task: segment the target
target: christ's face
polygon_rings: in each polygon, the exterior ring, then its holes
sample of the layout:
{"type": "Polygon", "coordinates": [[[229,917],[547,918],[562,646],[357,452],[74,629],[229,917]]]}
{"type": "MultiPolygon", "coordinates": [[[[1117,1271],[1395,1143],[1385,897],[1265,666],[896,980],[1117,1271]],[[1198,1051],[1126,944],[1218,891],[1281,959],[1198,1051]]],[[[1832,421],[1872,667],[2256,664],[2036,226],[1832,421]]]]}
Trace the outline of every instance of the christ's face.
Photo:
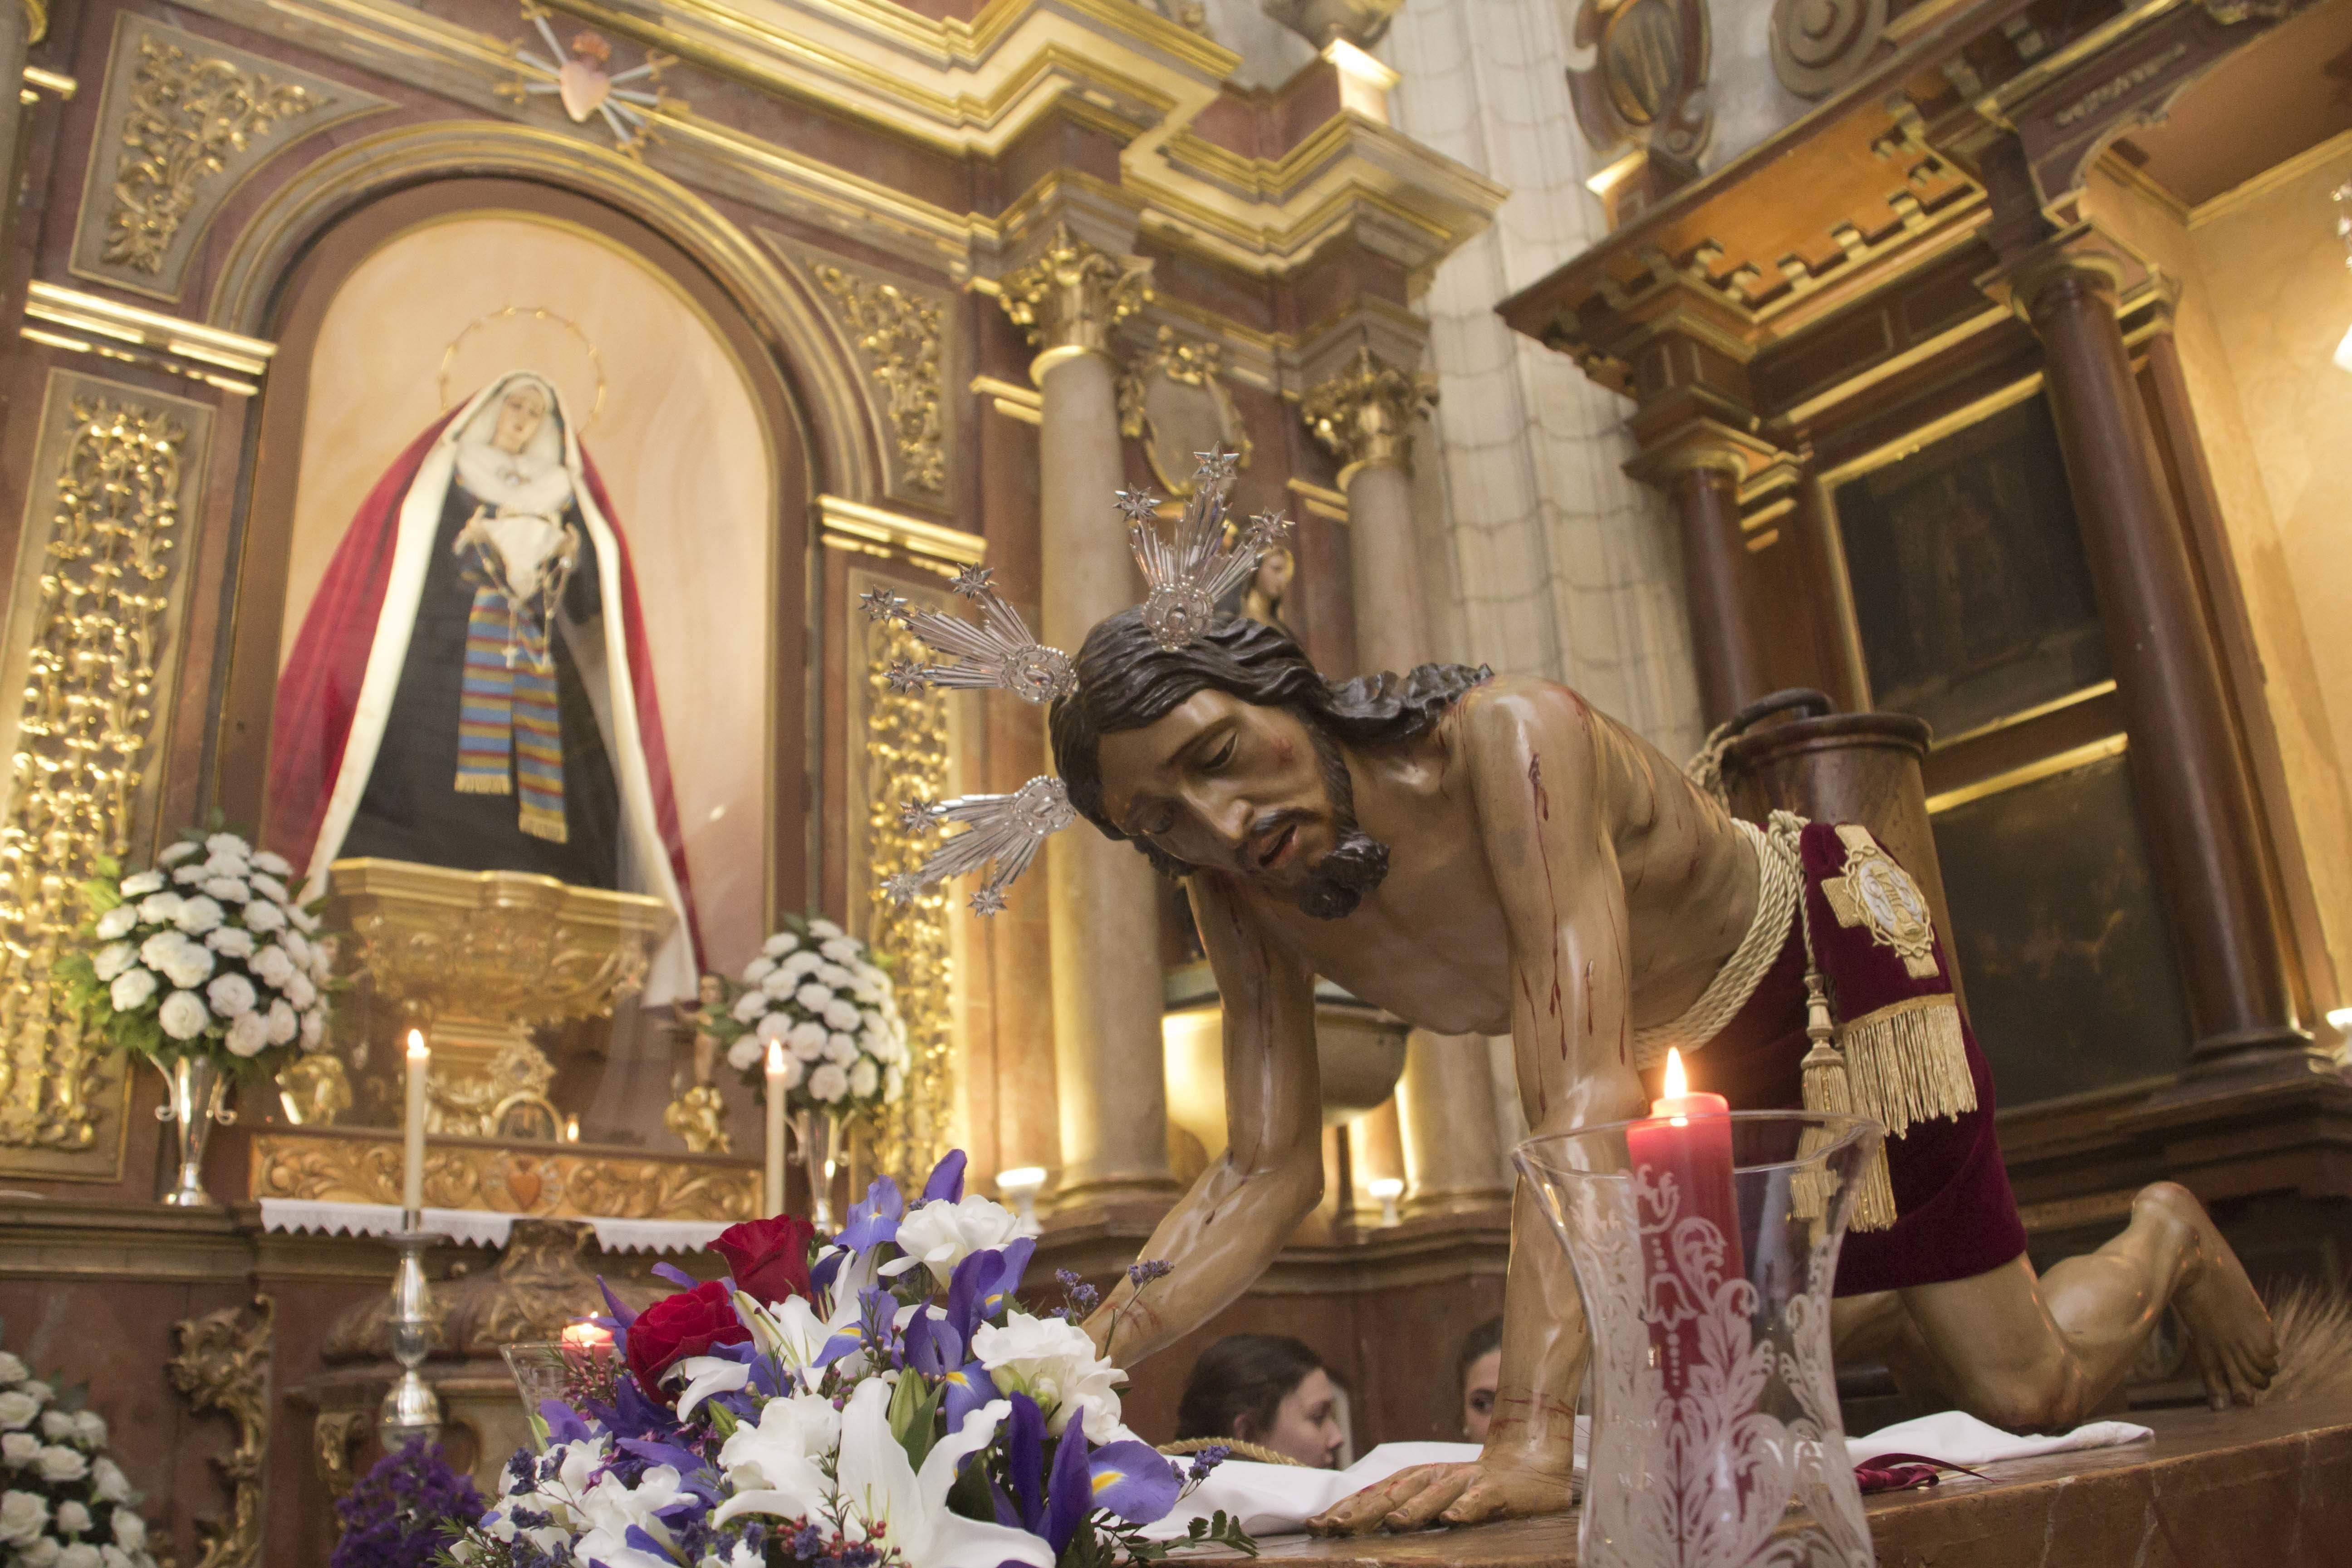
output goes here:
{"type": "Polygon", "coordinates": [[[1309,882],[1312,869],[1339,842],[1341,830],[1312,737],[1301,719],[1285,709],[1255,706],[1229,693],[1205,688],[1149,726],[1105,735],[1098,750],[1105,817],[1132,837],[1147,840],[1163,854],[1186,865],[1230,871],[1277,896],[1294,896],[1309,882]]]}
{"type": "Polygon", "coordinates": [[[549,411],[549,398],[540,388],[528,383],[509,388],[501,398],[492,440],[495,446],[511,455],[519,455],[536,436],[549,411]]]}

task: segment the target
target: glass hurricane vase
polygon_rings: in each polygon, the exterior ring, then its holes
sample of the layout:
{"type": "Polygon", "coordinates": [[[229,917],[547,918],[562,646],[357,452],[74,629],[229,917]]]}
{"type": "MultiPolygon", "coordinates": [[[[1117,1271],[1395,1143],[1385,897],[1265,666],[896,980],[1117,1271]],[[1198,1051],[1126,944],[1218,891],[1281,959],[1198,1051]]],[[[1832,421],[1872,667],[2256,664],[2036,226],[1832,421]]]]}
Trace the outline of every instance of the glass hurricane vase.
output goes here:
{"type": "Polygon", "coordinates": [[[812,1222],[820,1236],[830,1237],[837,1227],[833,1201],[834,1182],[845,1151],[845,1120],[840,1112],[797,1110],[792,1113],[791,1122],[794,1142],[803,1163],[810,1195],[812,1222]]]}
{"type": "Polygon", "coordinates": [[[1882,1136],[1876,1124],[1860,1119],[1779,1111],[1612,1124],[1528,1141],[1514,1158],[1572,1262],[1593,1348],[1591,1429],[1577,1561],[1586,1568],[1869,1568],[1874,1558],[1842,1428],[1832,1357],[1829,1310],[1839,1247],[1861,1171],[1882,1136]]]}

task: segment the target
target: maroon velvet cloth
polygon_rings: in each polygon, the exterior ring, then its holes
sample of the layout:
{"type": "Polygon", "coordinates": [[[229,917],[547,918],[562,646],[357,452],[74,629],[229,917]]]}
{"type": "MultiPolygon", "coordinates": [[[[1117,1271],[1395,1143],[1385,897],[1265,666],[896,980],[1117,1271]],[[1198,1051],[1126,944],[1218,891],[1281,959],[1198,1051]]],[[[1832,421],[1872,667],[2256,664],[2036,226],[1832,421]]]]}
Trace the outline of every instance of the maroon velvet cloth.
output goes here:
{"type": "MultiPolygon", "coordinates": [[[[1886,1140],[1889,1173],[1897,1210],[1896,1224],[1878,1233],[1848,1231],[1841,1252],[1835,1291],[1843,1296],[1971,1278],[2022,1255],[2027,1242],[1994,1132],[1994,1089],[1988,1066],[1964,1018],[1963,1033],[1979,1105],[1960,1117],[1915,1123],[1905,1136],[1886,1140]]],[[[1811,1046],[1805,1034],[1804,951],[1801,929],[1794,920],[1780,955],[1739,1015],[1689,1063],[1695,1086],[1726,1096],[1734,1110],[1801,1108],[1801,1061],[1811,1046]]],[[[1938,980],[1911,982],[1889,949],[1859,953],[1847,942],[1823,942],[1830,932],[1868,942],[1863,930],[1841,931],[1818,888],[1817,866],[1835,876],[1846,854],[1830,824],[1806,827],[1801,853],[1817,952],[1835,988],[1835,1016],[1851,1019],[1905,996],[1948,990],[1948,970],[1938,941],[1938,980]]]]}
{"type": "MultiPolygon", "coordinates": [[[[342,761],[388,587],[402,505],[433,443],[453,417],[456,410],[429,427],[400,455],[361,504],[307,612],[276,693],[264,845],[293,862],[298,877],[306,874],[342,761]]],[[[689,944],[699,966],[699,935],[649,652],[627,543],[594,464],[583,449],[582,467],[594,504],[611,525],[618,547],[625,640],[656,824],[684,903],[689,944]]]]}

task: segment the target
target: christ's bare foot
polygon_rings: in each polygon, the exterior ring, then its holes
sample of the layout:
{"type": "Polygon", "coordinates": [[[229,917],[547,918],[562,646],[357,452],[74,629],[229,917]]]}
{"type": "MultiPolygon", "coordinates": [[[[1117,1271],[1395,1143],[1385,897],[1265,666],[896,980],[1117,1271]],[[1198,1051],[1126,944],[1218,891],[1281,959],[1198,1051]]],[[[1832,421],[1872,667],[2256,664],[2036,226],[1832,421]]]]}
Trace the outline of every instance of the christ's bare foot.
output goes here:
{"type": "Polygon", "coordinates": [[[2224,1408],[2231,1403],[2250,1404],[2268,1385],[2277,1367],[2277,1347],[2270,1318],[2241,1264],[2200,1203],[2177,1183],[2158,1183],[2143,1189],[2133,1203],[2136,1212],[2153,1207],[2188,1228],[2195,1237],[2173,1302],[2187,1327],[2212,1407],[2224,1408]]]}

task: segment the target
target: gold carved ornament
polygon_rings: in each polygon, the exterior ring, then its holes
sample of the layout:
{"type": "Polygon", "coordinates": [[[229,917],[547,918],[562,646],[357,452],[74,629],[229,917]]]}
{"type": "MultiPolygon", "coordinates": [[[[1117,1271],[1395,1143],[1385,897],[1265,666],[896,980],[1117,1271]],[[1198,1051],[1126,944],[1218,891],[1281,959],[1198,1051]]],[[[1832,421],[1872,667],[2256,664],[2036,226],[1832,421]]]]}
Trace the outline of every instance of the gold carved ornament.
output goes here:
{"type": "Polygon", "coordinates": [[[165,412],[101,397],[75,397],[68,405],[73,429],[63,454],[32,625],[8,815],[0,824],[0,1144],[79,1150],[93,1144],[98,1113],[90,1097],[101,1046],[89,1040],[50,975],[58,961],[75,942],[84,914],[77,890],[101,856],[121,858],[129,850],[137,795],[153,739],[153,703],[177,539],[185,427],[165,412]]]}
{"type": "Polygon", "coordinates": [[[1128,364],[1122,372],[1118,390],[1121,436],[1143,441],[1146,457],[1161,486],[1179,500],[1189,499],[1197,484],[1195,458],[1199,450],[1221,443],[1236,453],[1235,467],[1247,468],[1255,447],[1222,378],[1223,344],[1213,341],[1194,342],[1181,340],[1171,326],[1160,326],[1153,348],[1128,364]],[[1178,433],[1161,430],[1150,409],[1151,383],[1158,378],[1195,390],[1207,400],[1218,428],[1209,439],[1169,439],[1178,433]]]}
{"type": "Polygon", "coordinates": [[[300,85],[281,83],[223,58],[197,58],[173,43],[142,38],[121,133],[122,150],[114,182],[103,260],[160,276],[171,247],[205,184],[257,138],[325,107],[330,100],[300,85]]]}
{"type": "Polygon", "coordinates": [[[1368,346],[1360,346],[1348,367],[1310,389],[1301,402],[1301,417],[1316,438],[1341,462],[1340,484],[1359,468],[1394,467],[1410,472],[1413,422],[1431,394],[1399,370],[1378,360],[1368,346]]]}
{"type": "MultiPolygon", "coordinates": [[[[427,1206],[492,1210],[534,1216],[735,1220],[757,1209],[760,1172],[651,1158],[441,1144],[429,1145],[423,1184],[427,1206]]],[[[395,1205],[400,1200],[401,1141],[386,1135],[256,1131],[251,1160],[250,1191],[255,1197],[395,1205]]]]}
{"type": "Polygon", "coordinates": [[[172,1382],[196,1412],[219,1411],[236,1424],[237,1442],[228,1456],[213,1459],[233,1489],[233,1511],[229,1521],[204,1520],[196,1523],[201,1552],[194,1568],[254,1568],[261,1563],[265,1461],[269,1434],[269,1389],[274,1301],[261,1295],[249,1305],[223,1309],[174,1325],[178,1349],[165,1367],[172,1382]]]}
{"type": "Polygon", "coordinates": [[[931,657],[903,626],[891,622],[868,622],[865,679],[868,689],[866,749],[870,912],[868,945],[888,959],[909,1053],[904,1095],[882,1108],[875,1136],[876,1168],[917,1184],[953,1143],[952,969],[948,889],[943,884],[926,889],[902,905],[884,892],[891,877],[918,871],[934,847],[928,837],[908,829],[899,804],[903,799],[940,800],[951,794],[950,734],[945,693],[933,688],[896,690],[886,674],[896,663],[931,657]]]}
{"type": "Polygon", "coordinates": [[[1011,321],[1025,330],[1033,343],[1047,353],[1064,350],[1108,353],[1111,330],[1153,298],[1149,283],[1150,263],[1139,258],[1113,257],[1071,233],[1066,223],[1057,225],[1038,257],[1002,279],[1000,301],[1011,321]]]}
{"type": "MultiPolygon", "coordinates": [[[[315,1417],[312,1429],[314,1464],[317,1476],[332,1501],[341,1500],[350,1491],[356,1479],[355,1452],[374,1418],[374,1413],[367,1410],[321,1410],[315,1417]]],[[[339,1540],[343,1528],[341,1513],[336,1511],[334,1528],[339,1540]]]]}
{"type": "Polygon", "coordinates": [[[48,27],[48,14],[46,0],[21,0],[26,21],[26,43],[28,47],[41,43],[47,37],[48,27]]]}
{"type": "Polygon", "coordinates": [[[816,266],[814,277],[843,313],[873,378],[883,391],[898,462],[906,482],[926,492],[943,493],[947,480],[941,415],[945,385],[941,364],[942,311],[938,303],[894,285],[861,278],[829,264],[816,266]]]}

